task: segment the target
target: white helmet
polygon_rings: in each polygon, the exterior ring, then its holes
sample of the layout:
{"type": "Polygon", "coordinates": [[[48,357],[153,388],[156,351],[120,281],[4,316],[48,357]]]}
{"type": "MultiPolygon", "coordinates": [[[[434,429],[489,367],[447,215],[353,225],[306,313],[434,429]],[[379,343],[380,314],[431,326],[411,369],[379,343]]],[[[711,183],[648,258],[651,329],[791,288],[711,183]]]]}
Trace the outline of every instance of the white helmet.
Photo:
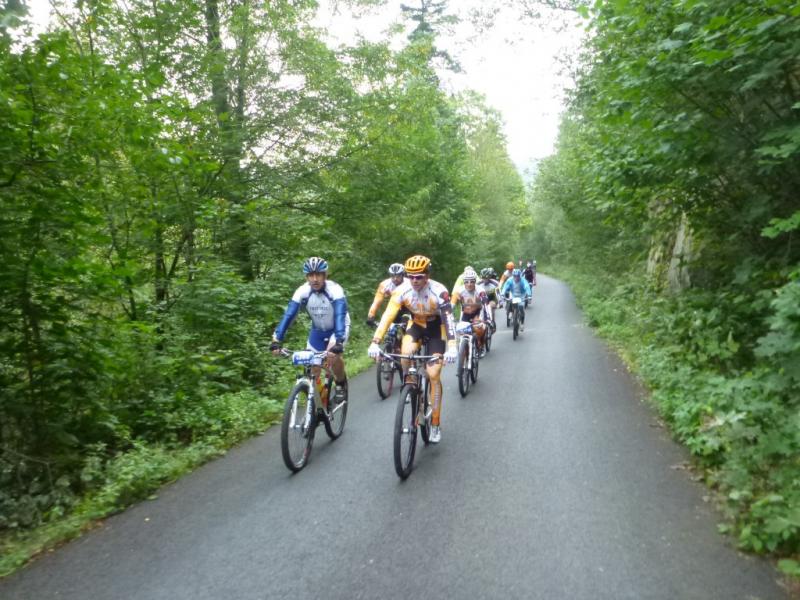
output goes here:
{"type": "Polygon", "coordinates": [[[476,282],[477,280],[477,274],[475,270],[471,266],[467,266],[463,273],[462,280],[465,282],[469,281],[476,282]]]}

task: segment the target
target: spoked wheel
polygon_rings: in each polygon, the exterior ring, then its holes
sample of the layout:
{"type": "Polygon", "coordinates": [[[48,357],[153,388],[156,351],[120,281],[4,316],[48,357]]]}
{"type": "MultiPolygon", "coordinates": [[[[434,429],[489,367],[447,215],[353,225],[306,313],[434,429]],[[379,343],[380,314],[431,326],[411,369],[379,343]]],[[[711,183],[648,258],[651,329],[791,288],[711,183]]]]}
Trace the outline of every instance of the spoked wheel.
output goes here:
{"type": "Polygon", "coordinates": [[[492,338],[493,334],[491,325],[487,324],[485,328],[484,343],[484,347],[486,355],[490,352],[491,348],[492,338]]]}
{"type": "Polygon", "coordinates": [[[512,318],[513,304],[507,304],[506,313],[506,323],[507,327],[510,327],[512,323],[512,318]]]}
{"type": "Polygon", "coordinates": [[[284,463],[293,473],[300,470],[306,465],[312,449],[316,420],[313,398],[307,385],[299,382],[293,389],[286,402],[281,427],[281,447],[284,463]],[[311,409],[309,412],[309,404],[311,404],[311,409]]]}
{"type": "Polygon", "coordinates": [[[345,385],[345,395],[342,401],[336,402],[333,393],[335,389],[332,380],[328,380],[328,399],[329,412],[327,417],[324,422],[326,433],[333,440],[337,439],[342,433],[345,425],[349,401],[348,385],[345,385]]]}
{"type": "Polygon", "coordinates": [[[476,355],[477,351],[473,350],[472,364],[472,368],[470,370],[470,377],[473,384],[477,382],[479,364],[480,360],[476,355]]]}
{"type": "Polygon", "coordinates": [[[432,412],[430,390],[430,384],[426,377],[425,382],[419,423],[419,428],[423,442],[427,445],[430,441],[431,425],[431,416],[432,412]]]}
{"type": "Polygon", "coordinates": [[[417,409],[416,402],[416,388],[412,385],[404,385],[401,389],[396,411],[394,431],[394,460],[396,472],[401,479],[407,479],[412,469],[415,454],[417,437],[416,418],[417,409]]]}
{"type": "MultiPolygon", "coordinates": [[[[383,357],[379,361],[376,373],[378,391],[381,398],[384,399],[391,395],[393,389],[395,377],[395,373],[398,369],[394,360],[383,357]]],[[[385,352],[391,352],[391,349],[386,349],[385,352]]]]}
{"type": "Polygon", "coordinates": [[[469,354],[470,350],[469,346],[469,342],[466,338],[462,338],[459,348],[457,368],[458,385],[461,396],[464,397],[468,394],[471,380],[470,370],[468,367],[469,354]]]}
{"type": "Polygon", "coordinates": [[[520,323],[519,312],[517,308],[515,308],[513,318],[513,340],[517,339],[519,332],[519,327],[520,323]]]}

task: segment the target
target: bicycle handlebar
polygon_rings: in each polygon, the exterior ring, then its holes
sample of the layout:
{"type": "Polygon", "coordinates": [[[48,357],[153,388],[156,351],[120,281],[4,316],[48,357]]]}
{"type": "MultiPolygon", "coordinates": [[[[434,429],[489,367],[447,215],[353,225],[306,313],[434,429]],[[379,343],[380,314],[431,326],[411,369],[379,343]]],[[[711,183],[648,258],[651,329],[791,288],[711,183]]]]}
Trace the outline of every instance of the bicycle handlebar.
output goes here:
{"type": "Polygon", "coordinates": [[[425,355],[413,354],[405,355],[403,354],[387,353],[381,350],[380,355],[384,356],[388,358],[394,358],[412,360],[420,360],[418,361],[426,360],[429,362],[437,361],[442,359],[442,355],[425,355]]]}

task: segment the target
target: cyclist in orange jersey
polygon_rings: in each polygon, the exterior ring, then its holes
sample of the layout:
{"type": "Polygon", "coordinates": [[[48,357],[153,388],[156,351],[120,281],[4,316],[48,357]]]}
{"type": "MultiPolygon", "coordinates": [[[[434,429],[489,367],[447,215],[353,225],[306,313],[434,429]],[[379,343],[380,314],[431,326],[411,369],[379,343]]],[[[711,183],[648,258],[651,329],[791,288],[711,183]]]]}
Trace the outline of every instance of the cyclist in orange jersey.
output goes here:
{"type": "MultiPolygon", "coordinates": [[[[402,354],[411,354],[417,350],[423,337],[429,337],[429,352],[433,355],[441,355],[446,363],[454,363],[457,357],[455,329],[450,296],[446,287],[442,284],[429,278],[431,260],[424,256],[418,255],[410,257],[405,263],[407,282],[398,287],[392,295],[380,321],[368,350],[369,356],[376,360],[380,355],[380,345],[390,325],[402,308],[406,308],[412,315],[412,323],[402,340],[402,354]]],[[[441,440],[440,420],[442,404],[441,361],[427,364],[426,370],[431,386],[433,410],[430,442],[437,443],[441,440]]],[[[402,361],[404,371],[408,369],[408,361],[402,361]]]]}

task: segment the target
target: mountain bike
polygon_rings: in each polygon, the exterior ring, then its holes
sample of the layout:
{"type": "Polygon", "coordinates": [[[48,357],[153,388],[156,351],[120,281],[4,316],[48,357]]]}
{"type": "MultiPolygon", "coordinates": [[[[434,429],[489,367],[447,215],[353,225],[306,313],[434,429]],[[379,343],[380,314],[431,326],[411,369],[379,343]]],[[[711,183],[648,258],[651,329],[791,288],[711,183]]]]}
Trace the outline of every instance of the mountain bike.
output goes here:
{"type": "Polygon", "coordinates": [[[430,398],[430,385],[425,368],[427,363],[441,360],[441,356],[434,356],[427,354],[427,343],[412,355],[390,354],[392,358],[409,360],[410,364],[404,378],[404,384],[401,390],[396,409],[393,442],[395,470],[401,479],[406,479],[411,472],[416,450],[417,434],[420,433],[423,441],[427,446],[430,439],[433,409],[430,398]]]}
{"type": "Polygon", "coordinates": [[[385,354],[379,358],[376,374],[378,392],[382,400],[391,395],[394,386],[395,378],[402,384],[402,368],[398,359],[388,358],[387,355],[400,352],[402,339],[405,334],[407,323],[407,318],[399,323],[392,323],[387,333],[384,343],[383,350],[385,354]]]}
{"type": "Polygon", "coordinates": [[[317,426],[322,423],[331,441],[336,439],[343,433],[348,407],[347,386],[344,400],[337,402],[333,397],[334,377],[327,360],[327,351],[318,352],[313,350],[292,351],[281,348],[281,355],[291,358],[293,364],[303,369],[286,401],[281,427],[281,447],[283,459],[287,467],[293,472],[298,472],[306,465],[310,455],[317,426]],[[319,368],[325,371],[324,381],[319,368]]]}
{"type": "Polygon", "coordinates": [[[519,330],[524,320],[524,302],[522,298],[518,297],[513,297],[511,301],[512,308],[513,336],[513,340],[516,340],[519,334],[519,330]]]}
{"type": "Polygon", "coordinates": [[[456,332],[459,338],[458,349],[457,375],[459,391],[462,397],[466,396],[470,390],[471,384],[477,381],[479,359],[476,349],[476,341],[472,322],[459,321],[456,326],[456,332]]]}

